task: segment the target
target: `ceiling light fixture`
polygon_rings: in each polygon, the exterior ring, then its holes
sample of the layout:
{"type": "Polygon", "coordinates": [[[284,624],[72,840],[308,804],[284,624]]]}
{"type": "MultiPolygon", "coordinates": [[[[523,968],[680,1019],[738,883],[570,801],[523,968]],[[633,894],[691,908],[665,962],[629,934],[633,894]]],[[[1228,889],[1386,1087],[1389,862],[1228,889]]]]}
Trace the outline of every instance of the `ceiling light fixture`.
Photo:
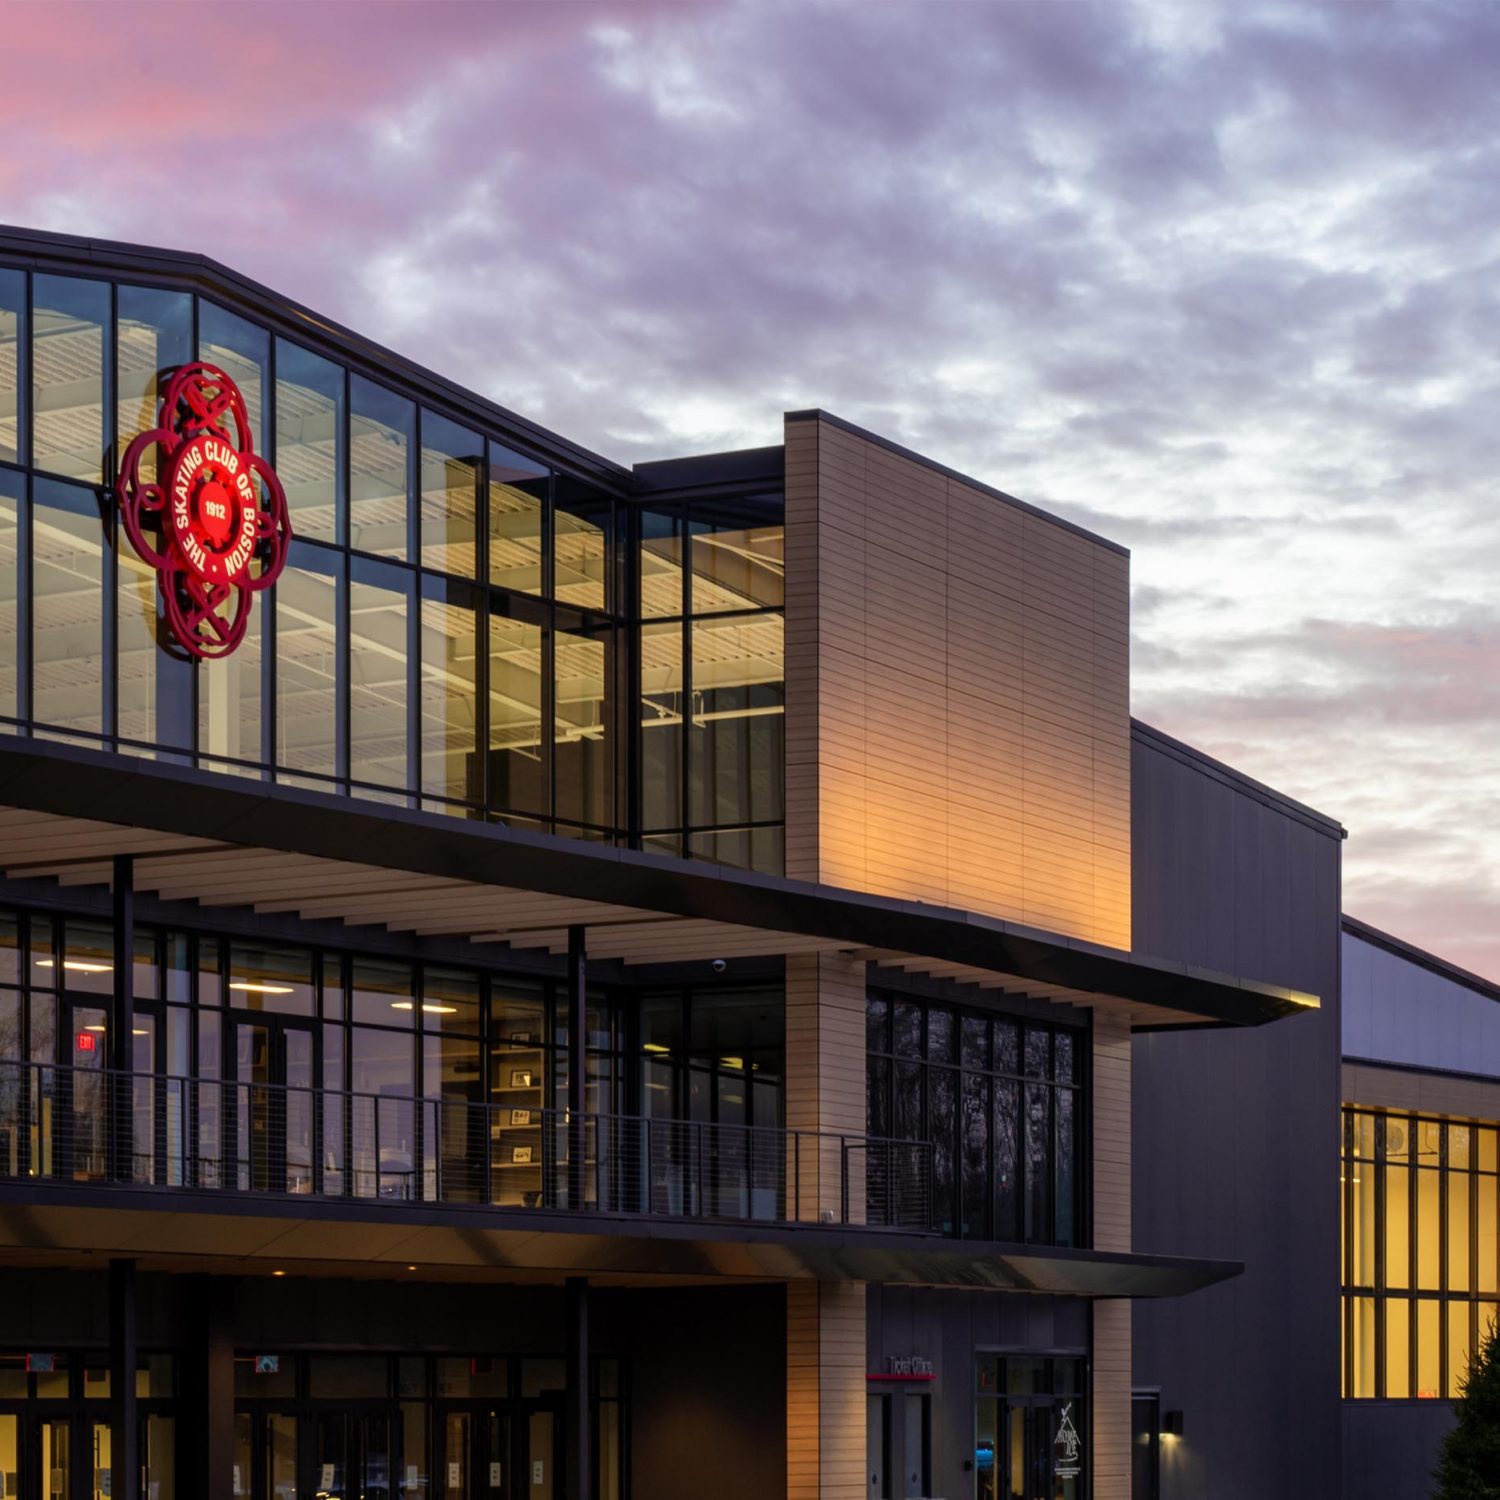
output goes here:
{"type": "Polygon", "coordinates": [[[295,986],[280,985],[249,981],[231,981],[227,987],[232,991],[259,994],[273,994],[282,995],[295,993],[295,986]]]}

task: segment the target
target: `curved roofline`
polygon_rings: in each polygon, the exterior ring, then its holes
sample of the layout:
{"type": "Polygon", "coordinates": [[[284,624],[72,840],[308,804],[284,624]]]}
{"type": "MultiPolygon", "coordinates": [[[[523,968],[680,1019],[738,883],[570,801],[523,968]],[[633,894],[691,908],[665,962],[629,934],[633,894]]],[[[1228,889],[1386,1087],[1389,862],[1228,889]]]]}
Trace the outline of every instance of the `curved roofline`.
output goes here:
{"type": "Polygon", "coordinates": [[[580,473],[622,495],[630,488],[631,470],[528,419],[215,260],[200,254],[0,224],[0,257],[22,258],[40,268],[71,274],[107,274],[204,293],[293,337],[316,340],[336,357],[375,379],[401,382],[430,404],[445,406],[457,419],[489,429],[500,427],[547,462],[580,473]]]}

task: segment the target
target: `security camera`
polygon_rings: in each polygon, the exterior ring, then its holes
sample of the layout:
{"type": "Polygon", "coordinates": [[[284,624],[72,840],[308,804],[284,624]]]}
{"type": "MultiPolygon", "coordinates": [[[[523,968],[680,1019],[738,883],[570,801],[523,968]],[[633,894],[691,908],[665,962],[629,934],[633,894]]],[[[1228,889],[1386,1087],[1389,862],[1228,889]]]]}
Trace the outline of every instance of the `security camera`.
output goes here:
{"type": "Polygon", "coordinates": [[[725,972],[727,968],[727,962],[723,959],[714,959],[711,964],[712,971],[717,974],[725,972]]]}

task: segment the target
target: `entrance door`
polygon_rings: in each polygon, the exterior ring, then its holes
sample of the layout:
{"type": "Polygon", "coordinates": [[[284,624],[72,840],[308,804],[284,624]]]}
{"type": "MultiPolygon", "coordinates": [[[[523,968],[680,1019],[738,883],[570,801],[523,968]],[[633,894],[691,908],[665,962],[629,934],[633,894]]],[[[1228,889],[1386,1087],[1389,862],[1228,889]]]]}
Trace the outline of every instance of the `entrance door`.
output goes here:
{"type": "Polygon", "coordinates": [[[1077,1500],[1081,1495],[1083,1463],[1082,1438],[1077,1429],[1077,1403],[1066,1398],[1002,1402],[1005,1454],[1003,1470],[1004,1482],[997,1494],[1005,1500],[1077,1500]]]}
{"type": "Polygon", "coordinates": [[[391,1415],[383,1412],[319,1414],[311,1419],[314,1434],[310,1473],[302,1492],[326,1500],[392,1500],[398,1493],[396,1482],[399,1475],[400,1455],[394,1443],[396,1424],[391,1415]]]}
{"type": "Polygon", "coordinates": [[[513,1448],[517,1472],[508,1500],[565,1500],[566,1493],[561,1465],[563,1427],[561,1409],[555,1406],[529,1403],[521,1408],[513,1433],[513,1448]]]}
{"type": "Polygon", "coordinates": [[[274,1016],[235,1020],[233,1034],[234,1121],[233,1128],[239,1187],[247,1191],[306,1193],[315,1191],[316,1157],[316,1032],[310,1021],[274,1016]]]}
{"type": "MultiPolygon", "coordinates": [[[[513,1421],[509,1408],[472,1403],[461,1408],[450,1405],[440,1409],[438,1423],[441,1442],[437,1480],[439,1500],[528,1500],[531,1493],[518,1461],[513,1465],[512,1452],[524,1449],[524,1436],[512,1436],[513,1421]]],[[[556,1455],[543,1456],[542,1494],[552,1494],[544,1487],[552,1481],[556,1455]]],[[[515,1419],[520,1426],[530,1422],[531,1413],[515,1419]]]]}
{"type": "Polygon", "coordinates": [[[66,1419],[41,1419],[36,1425],[33,1472],[38,1476],[39,1484],[33,1492],[37,1500],[74,1500],[70,1447],[71,1441],[71,1423],[66,1419]]]}
{"type": "Polygon", "coordinates": [[[235,1438],[232,1471],[232,1492],[236,1500],[298,1500],[298,1435],[296,1418],[288,1414],[271,1412],[239,1413],[235,1416],[235,1438]]]}

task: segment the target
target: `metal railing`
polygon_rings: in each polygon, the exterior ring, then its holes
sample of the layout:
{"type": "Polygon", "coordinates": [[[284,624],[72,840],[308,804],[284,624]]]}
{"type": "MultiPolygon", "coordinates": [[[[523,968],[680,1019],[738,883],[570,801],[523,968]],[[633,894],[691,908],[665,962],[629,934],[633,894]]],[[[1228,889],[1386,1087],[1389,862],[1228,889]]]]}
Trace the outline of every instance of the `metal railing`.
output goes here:
{"type": "Polygon", "coordinates": [[[924,1231],[932,1229],[932,1149],[929,1144],[783,1129],[514,1107],[460,1098],[378,1095],[0,1060],[0,1179],[221,1193],[280,1195],[778,1223],[826,1223],[924,1231]]]}

